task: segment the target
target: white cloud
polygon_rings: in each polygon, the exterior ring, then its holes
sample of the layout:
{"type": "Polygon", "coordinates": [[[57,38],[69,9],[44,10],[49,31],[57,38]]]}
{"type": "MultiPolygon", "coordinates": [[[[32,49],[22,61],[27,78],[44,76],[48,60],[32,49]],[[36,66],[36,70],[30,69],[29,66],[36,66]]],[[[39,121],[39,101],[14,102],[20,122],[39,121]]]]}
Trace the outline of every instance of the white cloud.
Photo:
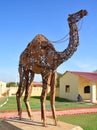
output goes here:
{"type": "Polygon", "coordinates": [[[76,59],[71,60],[73,59],[69,60],[60,65],[57,70],[58,72],[63,73],[66,71],[83,71],[87,72],[85,71],[90,72],[94,72],[92,71],[97,70],[97,62],[96,61],[92,59],[93,60],[83,59],[84,60],[79,59],[75,60],[76,59]]]}
{"type": "Polygon", "coordinates": [[[73,64],[76,66],[78,66],[76,67],[80,69],[78,70],[85,71],[90,71],[91,72],[97,69],[97,63],[90,60],[88,62],[87,58],[86,60],[81,60],[83,61],[79,60],[73,61],[73,64]]]}

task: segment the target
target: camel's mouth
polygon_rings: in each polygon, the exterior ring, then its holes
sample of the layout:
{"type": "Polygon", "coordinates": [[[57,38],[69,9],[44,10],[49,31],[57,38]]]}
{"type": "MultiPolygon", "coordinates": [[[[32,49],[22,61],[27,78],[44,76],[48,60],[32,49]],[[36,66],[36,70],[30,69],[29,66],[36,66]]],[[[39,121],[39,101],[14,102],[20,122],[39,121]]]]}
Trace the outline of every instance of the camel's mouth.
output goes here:
{"type": "Polygon", "coordinates": [[[77,22],[81,19],[88,14],[87,10],[81,10],[75,13],[71,14],[70,13],[68,19],[69,23],[73,23],[77,22]]]}
{"type": "Polygon", "coordinates": [[[82,13],[81,12],[82,16],[86,16],[88,14],[87,10],[82,10],[81,9],[82,13]]]}
{"type": "Polygon", "coordinates": [[[87,10],[85,10],[87,16],[88,13],[87,10]]]}

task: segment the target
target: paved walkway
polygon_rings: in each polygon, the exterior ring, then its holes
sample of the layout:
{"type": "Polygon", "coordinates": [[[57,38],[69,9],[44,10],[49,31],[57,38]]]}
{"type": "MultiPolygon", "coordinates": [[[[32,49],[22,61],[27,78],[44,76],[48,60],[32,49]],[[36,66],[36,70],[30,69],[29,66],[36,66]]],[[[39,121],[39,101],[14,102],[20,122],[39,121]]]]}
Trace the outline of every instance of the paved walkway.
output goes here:
{"type": "MultiPolygon", "coordinates": [[[[56,111],[56,115],[59,116],[63,116],[63,115],[67,116],[70,115],[83,114],[88,114],[97,113],[97,108],[75,108],[77,109],[72,109],[60,111],[56,111]]],[[[17,117],[18,116],[17,112],[6,112],[4,113],[0,113],[0,118],[4,119],[17,117]]],[[[40,115],[41,114],[40,111],[32,111],[32,114],[35,115],[40,115]]],[[[51,111],[47,111],[46,114],[47,116],[51,116],[52,115],[51,111]]],[[[23,117],[27,116],[27,112],[23,112],[23,117]]]]}
{"type": "Polygon", "coordinates": [[[35,120],[32,121],[28,119],[30,118],[26,117],[22,118],[22,120],[20,120],[17,118],[7,119],[1,122],[0,125],[0,130],[84,130],[79,126],[78,126],[71,124],[63,122],[58,121],[57,124],[58,122],[57,126],[55,126],[53,120],[49,118],[46,119],[47,126],[45,127],[43,127],[43,121],[41,121],[41,117],[37,115],[33,115],[33,119],[35,120]]]}

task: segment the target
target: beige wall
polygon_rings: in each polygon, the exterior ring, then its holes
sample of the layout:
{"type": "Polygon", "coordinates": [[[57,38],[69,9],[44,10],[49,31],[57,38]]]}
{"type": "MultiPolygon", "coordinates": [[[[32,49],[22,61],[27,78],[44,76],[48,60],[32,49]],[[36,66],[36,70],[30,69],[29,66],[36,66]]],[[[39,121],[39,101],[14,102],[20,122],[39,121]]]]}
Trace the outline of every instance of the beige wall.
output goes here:
{"type": "MultiPolygon", "coordinates": [[[[60,79],[60,92],[59,96],[63,98],[65,98],[71,100],[77,100],[77,95],[80,94],[82,96],[83,100],[90,100],[91,98],[91,90],[90,88],[90,93],[84,93],[84,90],[85,86],[88,86],[93,87],[90,85],[92,85],[90,80],[84,78],[75,74],[69,73],[71,72],[66,72],[60,79]],[[65,92],[65,87],[66,85],[70,85],[70,92],[68,93],[65,92]]],[[[97,99],[97,82],[95,83],[94,83],[96,86],[96,97],[97,99]]]]}
{"type": "Polygon", "coordinates": [[[1,81],[0,82],[0,97],[2,93],[3,94],[6,90],[6,83],[1,81]]]}
{"type": "Polygon", "coordinates": [[[55,92],[57,98],[58,97],[59,97],[60,92],[60,88],[56,88],[56,94],[55,92]]]}
{"type": "MultiPolygon", "coordinates": [[[[32,91],[31,96],[40,96],[42,91],[42,87],[40,86],[41,87],[37,86],[39,87],[32,87],[32,91]]],[[[10,87],[9,96],[15,96],[18,89],[18,87],[10,87]]],[[[48,92],[49,94],[50,89],[49,87],[48,92]]],[[[24,94],[23,95],[24,97],[24,94]]]]}
{"type": "Polygon", "coordinates": [[[90,93],[84,93],[84,87],[87,86],[91,86],[91,82],[88,80],[84,78],[80,77],[79,80],[79,85],[80,83],[79,88],[79,92],[84,100],[89,100],[90,98],[90,93]]]}
{"type": "MultiPolygon", "coordinates": [[[[90,80],[80,77],[79,80],[80,85],[79,88],[79,92],[82,96],[84,100],[90,100],[91,96],[91,90],[90,88],[90,93],[84,93],[84,88],[85,86],[89,86],[92,87],[92,82],[90,80]]],[[[96,93],[97,93],[97,82],[93,83],[96,85],[96,93]]],[[[97,94],[96,94],[96,98],[97,98],[97,94]]]]}
{"type": "Polygon", "coordinates": [[[77,100],[78,90],[79,83],[78,80],[78,76],[75,75],[70,73],[71,72],[66,72],[60,79],[60,92],[59,96],[63,98],[65,98],[71,100],[77,100]],[[68,94],[65,90],[65,87],[66,85],[70,85],[70,91],[68,94]]]}
{"type": "MultiPolygon", "coordinates": [[[[42,88],[43,87],[33,87],[32,90],[31,96],[41,96],[42,88]]],[[[50,91],[50,86],[48,89],[48,94],[50,91]]]]}
{"type": "Polygon", "coordinates": [[[18,89],[18,87],[10,87],[9,90],[10,88],[9,92],[9,96],[15,96],[18,89]]]}

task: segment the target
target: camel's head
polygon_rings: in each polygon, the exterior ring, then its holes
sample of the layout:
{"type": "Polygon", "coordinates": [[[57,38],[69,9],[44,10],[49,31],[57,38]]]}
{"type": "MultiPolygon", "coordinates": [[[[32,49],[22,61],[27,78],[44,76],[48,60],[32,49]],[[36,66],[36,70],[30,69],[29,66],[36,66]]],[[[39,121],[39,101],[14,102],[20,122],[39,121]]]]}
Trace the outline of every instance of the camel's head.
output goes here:
{"type": "Polygon", "coordinates": [[[77,22],[82,18],[87,15],[88,11],[87,13],[87,10],[81,10],[73,14],[69,14],[68,21],[68,22],[72,24],[72,23],[76,23],[77,22]]]}

